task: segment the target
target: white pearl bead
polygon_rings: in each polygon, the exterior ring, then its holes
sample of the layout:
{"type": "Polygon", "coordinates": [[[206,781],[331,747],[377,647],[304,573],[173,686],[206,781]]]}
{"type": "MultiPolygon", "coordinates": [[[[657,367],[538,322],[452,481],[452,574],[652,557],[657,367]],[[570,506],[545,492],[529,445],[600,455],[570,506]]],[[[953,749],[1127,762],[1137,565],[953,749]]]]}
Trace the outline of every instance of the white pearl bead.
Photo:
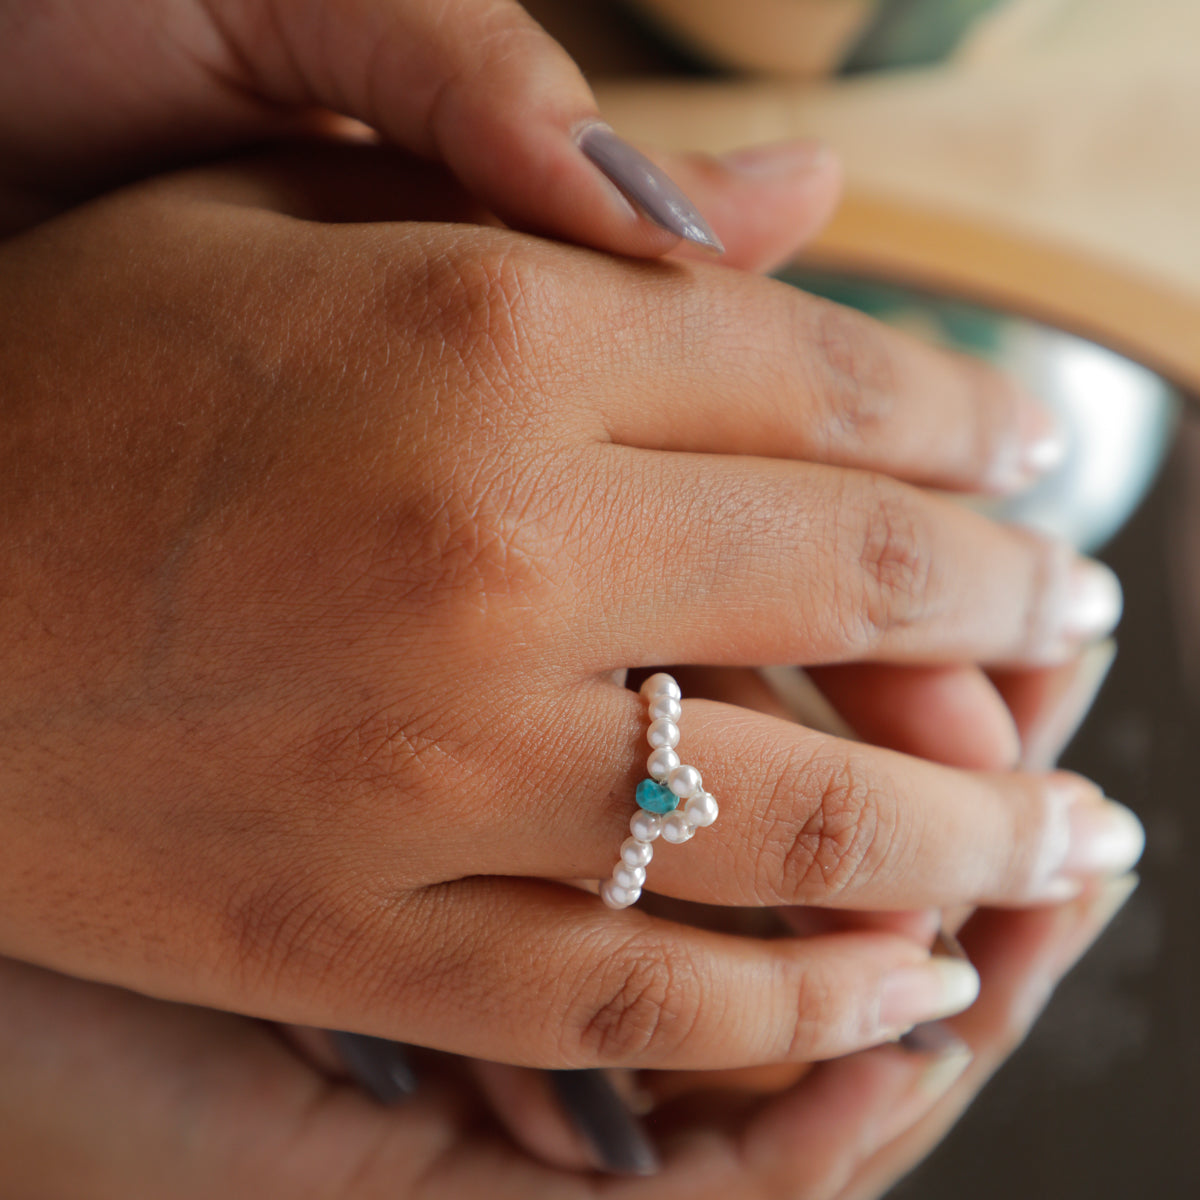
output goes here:
{"type": "Polygon", "coordinates": [[[685,799],[700,791],[702,786],[702,777],[700,773],[695,767],[688,765],[680,765],[672,769],[667,776],[667,786],[676,796],[685,799]]]}
{"type": "Polygon", "coordinates": [[[663,819],[660,815],[651,813],[644,810],[638,810],[631,818],[629,827],[633,838],[640,842],[649,843],[656,839],[661,833],[663,819]]]}
{"type": "Polygon", "coordinates": [[[665,841],[675,844],[681,844],[691,839],[694,835],[695,829],[687,819],[684,813],[677,810],[668,814],[663,823],[662,834],[665,841]]]}
{"type": "Polygon", "coordinates": [[[652,675],[641,684],[640,693],[642,697],[649,700],[659,695],[667,695],[679,700],[681,696],[681,691],[675,679],[667,673],[660,672],[652,675]]]}
{"type": "Polygon", "coordinates": [[[692,825],[698,827],[707,827],[713,824],[719,815],[719,810],[714,797],[708,792],[702,791],[689,799],[684,806],[684,814],[692,825]]]}
{"type": "Polygon", "coordinates": [[[620,857],[623,863],[632,867],[646,867],[653,858],[653,846],[647,841],[631,836],[622,843],[620,850],[620,857]]]}
{"type": "Polygon", "coordinates": [[[600,895],[604,903],[612,909],[624,909],[635,903],[640,896],[640,889],[628,889],[621,887],[610,879],[600,885],[600,895]]]}
{"type": "Polygon", "coordinates": [[[648,713],[651,720],[666,719],[677,723],[681,718],[682,712],[681,703],[678,698],[665,694],[659,694],[649,704],[648,713]]]}
{"type": "Polygon", "coordinates": [[[646,879],[646,871],[644,867],[637,866],[633,867],[619,862],[614,868],[612,874],[612,880],[618,886],[627,890],[640,890],[646,879]]]}
{"type": "Polygon", "coordinates": [[[661,747],[652,751],[647,760],[647,770],[649,775],[660,782],[668,778],[669,774],[680,766],[680,758],[673,748],[661,747]]]}
{"type": "Polygon", "coordinates": [[[679,744],[680,732],[678,725],[674,722],[665,718],[653,720],[648,729],[647,738],[649,745],[656,749],[664,747],[673,748],[679,744]]]}

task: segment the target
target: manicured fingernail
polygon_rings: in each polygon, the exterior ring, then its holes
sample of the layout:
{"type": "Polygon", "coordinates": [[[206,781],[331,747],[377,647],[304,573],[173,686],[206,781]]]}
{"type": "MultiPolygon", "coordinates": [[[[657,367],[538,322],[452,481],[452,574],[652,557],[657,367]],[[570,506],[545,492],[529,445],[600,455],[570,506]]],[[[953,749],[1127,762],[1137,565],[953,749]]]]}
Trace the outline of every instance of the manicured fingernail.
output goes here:
{"type": "Polygon", "coordinates": [[[656,1174],[660,1167],[659,1157],[644,1128],[623,1101],[603,1070],[548,1071],[553,1088],[563,1110],[591,1148],[600,1167],[613,1173],[645,1175],[656,1174]]]}
{"type": "Polygon", "coordinates": [[[1115,640],[1107,639],[1090,646],[1081,654],[1070,673],[1063,679],[1057,696],[1050,698],[1031,726],[1024,732],[1020,764],[1026,771],[1044,771],[1052,769],[1091,708],[1115,660],[1117,647],[1115,640]]]}
{"type": "Polygon", "coordinates": [[[924,963],[896,969],[884,981],[880,1000],[879,1017],[881,1029],[885,1036],[899,1037],[922,1023],[957,1014],[970,1006],[978,996],[980,984],[979,976],[971,964],[962,960],[933,956],[924,963]]]}
{"type": "Polygon", "coordinates": [[[918,1081],[918,1089],[924,1096],[927,1103],[931,1106],[947,1094],[959,1080],[975,1058],[967,1045],[962,1042],[962,1049],[954,1052],[947,1052],[934,1059],[918,1081]]]}
{"type": "Polygon", "coordinates": [[[990,489],[1001,494],[1008,494],[1025,489],[1060,466],[1066,457],[1068,447],[1065,433],[1052,415],[1037,400],[1018,392],[1015,404],[1015,429],[1007,443],[1002,445],[985,481],[990,489]]]}
{"type": "MultiPolygon", "coordinates": [[[[876,1126],[868,1144],[872,1151],[880,1149],[903,1135],[925,1117],[930,1111],[953,1087],[974,1060],[973,1053],[965,1042],[951,1034],[947,1034],[949,1040],[938,1048],[916,1051],[907,1044],[908,1038],[901,1039],[901,1047],[924,1057],[927,1061],[903,1094],[888,1105],[890,1110],[876,1126]]],[[[916,1027],[920,1030],[936,1028],[945,1029],[940,1023],[932,1022],[916,1027]]]]}
{"type": "Polygon", "coordinates": [[[721,253],[725,248],[692,202],[662,170],[603,123],[590,121],[576,133],[575,140],[583,154],[613,183],[626,199],[654,223],[679,237],[721,253]]]}
{"type": "Polygon", "coordinates": [[[1125,807],[1105,797],[1092,785],[1081,779],[1060,778],[1051,784],[1046,794],[1048,809],[1044,848],[1030,899],[1060,901],[1074,898],[1092,878],[1122,875],[1129,871],[1141,857],[1145,842],[1144,830],[1136,816],[1125,807]]]}
{"type": "Polygon", "coordinates": [[[719,161],[727,168],[740,174],[760,178],[778,178],[791,175],[823,171],[833,160],[833,154],[827,145],[818,141],[805,139],[771,143],[738,149],[720,156],[719,161]]]}
{"type": "Polygon", "coordinates": [[[951,1056],[966,1053],[969,1059],[970,1053],[968,1045],[952,1031],[948,1025],[941,1021],[928,1021],[917,1025],[899,1039],[899,1046],[910,1053],[925,1056],[951,1056]]]}
{"type": "Polygon", "coordinates": [[[1078,559],[1071,567],[1067,582],[1061,628],[1067,638],[1081,643],[1093,641],[1111,634],[1119,622],[1123,606],[1123,596],[1121,586],[1115,573],[1102,563],[1087,559],[1078,559]]]}
{"type": "Polygon", "coordinates": [[[1126,904],[1140,885],[1140,878],[1134,871],[1105,883],[1088,908],[1087,919],[1093,929],[1100,931],[1110,923],[1126,904]]]}
{"type": "Polygon", "coordinates": [[[403,1044],[386,1039],[342,1031],[330,1031],[330,1035],[349,1073],[362,1088],[381,1103],[392,1104],[413,1094],[417,1087],[417,1080],[409,1062],[403,1044]]]}
{"type": "Polygon", "coordinates": [[[1133,812],[1112,800],[1105,799],[1099,802],[1080,801],[1072,805],[1069,812],[1070,845],[1060,872],[1066,875],[1115,876],[1128,872],[1140,860],[1145,844],[1145,831],[1133,812]]]}

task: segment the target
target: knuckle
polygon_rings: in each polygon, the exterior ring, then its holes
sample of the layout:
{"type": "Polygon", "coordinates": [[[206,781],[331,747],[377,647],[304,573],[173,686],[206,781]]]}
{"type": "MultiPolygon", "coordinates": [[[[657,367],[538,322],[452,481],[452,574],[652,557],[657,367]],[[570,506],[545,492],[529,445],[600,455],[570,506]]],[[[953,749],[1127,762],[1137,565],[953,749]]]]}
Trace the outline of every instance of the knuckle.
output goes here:
{"type": "Polygon", "coordinates": [[[694,974],[681,952],[668,950],[665,944],[655,941],[629,946],[622,954],[608,955],[579,992],[573,1028],[577,1030],[577,1041],[584,1061],[605,1066],[629,1065],[650,1058],[659,1063],[689,1037],[696,1021],[694,974]]]}
{"type": "Polygon", "coordinates": [[[820,302],[813,316],[811,338],[817,350],[818,386],[826,401],[826,448],[844,451],[858,450],[879,437],[896,408],[898,383],[896,364],[885,338],[872,322],[858,313],[829,302],[820,302]]]}
{"type": "Polygon", "coordinates": [[[373,686],[368,693],[375,701],[364,699],[338,708],[335,716],[319,722],[309,731],[297,757],[304,765],[303,790],[315,796],[338,796],[337,805],[314,807],[333,838],[360,831],[378,808],[379,795],[401,790],[407,815],[415,818],[428,808],[436,816],[438,795],[468,785],[463,759],[470,732],[462,729],[456,739],[450,715],[399,691],[383,702],[373,686]]]}
{"type": "Polygon", "coordinates": [[[336,963],[352,962],[354,945],[360,934],[343,903],[335,895],[321,871],[292,862],[286,872],[275,871],[231,889],[222,915],[228,959],[227,972],[239,994],[270,997],[300,989],[307,994],[320,994],[336,963]]]}
{"type": "Polygon", "coordinates": [[[384,565],[382,583],[394,588],[392,602],[420,609],[424,618],[453,638],[470,640],[474,631],[483,635],[492,630],[497,605],[510,601],[531,607],[545,592],[554,555],[544,523],[534,512],[534,498],[525,492],[521,481],[500,470],[493,479],[464,479],[459,471],[451,470],[450,479],[430,488],[426,494],[411,499],[396,517],[392,534],[386,538],[378,556],[384,565]]]}
{"type": "Polygon", "coordinates": [[[827,901],[865,886],[892,856],[897,843],[897,801],[888,784],[851,756],[841,754],[813,756],[782,771],[770,811],[780,814],[763,864],[769,874],[761,890],[785,903],[827,901]],[[801,813],[794,817],[798,797],[801,813]]]}
{"type": "Polygon", "coordinates": [[[861,653],[873,649],[888,633],[929,617],[933,587],[933,562],[927,533],[912,500],[899,485],[880,477],[871,477],[865,495],[852,507],[847,540],[852,569],[861,584],[856,603],[846,613],[850,644],[861,653]]]}
{"type": "Polygon", "coordinates": [[[369,552],[356,558],[369,580],[391,591],[391,602],[428,609],[431,598],[452,621],[470,620],[510,597],[524,602],[541,595],[561,550],[561,490],[555,504],[555,487],[566,468],[558,427],[564,418],[547,397],[546,380],[555,376],[545,368],[546,312],[555,309],[556,273],[536,271],[537,253],[518,253],[510,239],[482,229],[434,250],[407,254],[388,266],[380,303],[404,312],[389,323],[397,361],[413,365],[422,391],[400,410],[386,395],[378,422],[396,439],[424,447],[415,466],[409,456],[384,456],[410,465],[405,475],[394,479],[393,502],[378,507],[361,533],[369,552]]]}
{"type": "Polygon", "coordinates": [[[538,395],[533,383],[541,357],[537,332],[544,317],[557,310],[556,273],[537,269],[541,256],[497,231],[479,230],[461,234],[422,257],[416,267],[406,258],[385,278],[385,304],[399,303],[406,319],[395,327],[397,337],[417,343],[426,377],[442,377],[444,400],[456,409],[465,404],[492,403],[497,392],[538,395]],[[418,297],[418,312],[413,312],[414,297],[418,297]]]}

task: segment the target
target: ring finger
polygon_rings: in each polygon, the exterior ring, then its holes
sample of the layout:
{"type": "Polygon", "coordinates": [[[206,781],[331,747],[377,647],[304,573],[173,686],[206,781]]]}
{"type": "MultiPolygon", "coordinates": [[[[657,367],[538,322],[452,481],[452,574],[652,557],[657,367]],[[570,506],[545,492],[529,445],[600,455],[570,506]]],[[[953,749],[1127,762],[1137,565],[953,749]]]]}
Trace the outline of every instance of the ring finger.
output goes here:
{"type": "MultiPolygon", "coordinates": [[[[1091,878],[1126,871],[1141,853],[1143,834],[1135,816],[1072,774],[993,774],[958,770],[813,732],[791,722],[709,701],[685,700],[679,725],[684,761],[698,767],[722,811],[713,829],[700,829],[685,847],[652,843],[647,886],[680,899],[722,905],[812,905],[865,909],[945,908],[960,904],[1011,904],[1065,898],[1091,878]]],[[[615,776],[612,762],[631,759],[631,743],[646,732],[646,705],[640,698],[609,683],[590,689],[593,720],[614,731],[614,739],[578,740],[579,749],[559,792],[532,817],[527,803],[503,804],[502,829],[478,867],[496,874],[604,878],[610,873],[635,811],[634,788],[646,769],[639,760],[615,776]]]]}

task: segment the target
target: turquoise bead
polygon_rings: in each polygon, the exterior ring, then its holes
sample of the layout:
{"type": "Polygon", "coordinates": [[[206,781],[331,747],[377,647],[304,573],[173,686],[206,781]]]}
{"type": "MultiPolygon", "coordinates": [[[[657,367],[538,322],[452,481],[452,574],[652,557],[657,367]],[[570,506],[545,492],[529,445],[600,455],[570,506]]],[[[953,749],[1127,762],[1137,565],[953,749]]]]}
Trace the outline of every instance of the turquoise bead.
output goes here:
{"type": "Polygon", "coordinates": [[[672,811],[679,805],[679,798],[666,787],[653,779],[647,778],[639,783],[636,790],[636,799],[638,806],[644,810],[657,814],[664,814],[672,811]]]}

